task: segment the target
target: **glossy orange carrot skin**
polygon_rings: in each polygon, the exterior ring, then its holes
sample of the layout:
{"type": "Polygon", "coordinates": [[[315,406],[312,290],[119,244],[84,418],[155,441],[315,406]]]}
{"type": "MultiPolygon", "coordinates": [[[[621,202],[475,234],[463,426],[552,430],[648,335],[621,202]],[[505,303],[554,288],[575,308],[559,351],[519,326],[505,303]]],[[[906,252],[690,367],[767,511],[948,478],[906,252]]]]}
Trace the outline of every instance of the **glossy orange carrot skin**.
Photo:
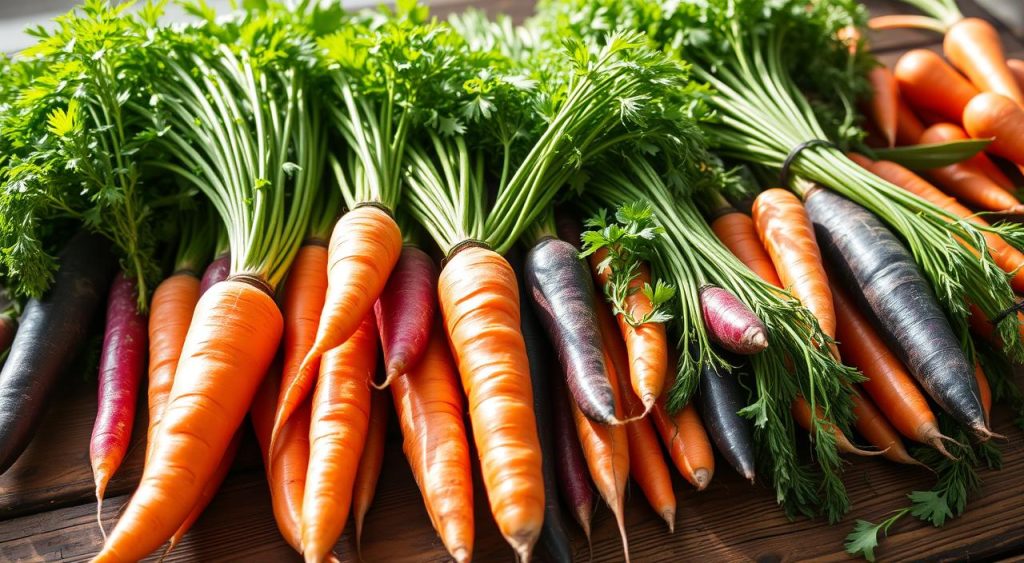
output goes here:
{"type": "Polygon", "coordinates": [[[783,286],[771,258],[761,242],[754,221],[748,216],[736,210],[732,210],[717,217],[712,223],[712,228],[719,239],[736,257],[767,283],[782,288],[783,286]]]}
{"type": "Polygon", "coordinates": [[[963,110],[962,118],[965,130],[974,138],[993,138],[992,142],[986,147],[987,151],[1006,158],[1019,165],[1024,165],[1024,109],[1005,96],[984,92],[974,97],[963,110]]]}
{"type": "Polygon", "coordinates": [[[871,400],[856,391],[851,395],[853,403],[854,425],[858,432],[873,446],[884,453],[880,454],[885,458],[897,463],[914,464],[918,463],[907,451],[898,433],[871,400]]]}
{"type": "Polygon", "coordinates": [[[761,240],[768,252],[784,287],[788,288],[798,300],[814,314],[824,334],[834,339],[836,326],[835,312],[820,252],[816,240],[813,227],[798,197],[786,190],[775,188],[760,193],[753,204],[753,219],[761,240]]]}
{"type": "Polygon", "coordinates": [[[1024,105],[1024,96],[1007,64],[999,33],[992,24],[982,19],[970,17],[963,19],[952,25],[945,35],[942,48],[949,60],[981,90],[1005,96],[1019,105],[1024,105]]]}
{"type": "MultiPolygon", "coordinates": [[[[842,430],[826,419],[820,405],[815,406],[815,417],[826,430],[834,435],[837,449],[842,452],[858,455],[873,455],[853,445],[842,430]]],[[[791,406],[791,412],[796,423],[802,428],[813,436],[816,431],[816,427],[812,424],[810,403],[803,396],[797,396],[791,406]]]]}
{"type": "MultiPolygon", "coordinates": [[[[1024,209],[1017,198],[984,173],[974,162],[964,161],[951,164],[947,166],[930,170],[928,174],[951,195],[961,201],[978,209],[990,211],[1002,211],[1024,209]]],[[[955,132],[951,131],[948,124],[938,124],[927,128],[920,138],[922,144],[946,142],[955,132]]]]}
{"type": "Polygon", "coordinates": [[[934,52],[923,49],[914,49],[902,55],[893,69],[900,91],[911,107],[918,111],[925,110],[939,114],[944,120],[959,123],[962,118],[963,110],[974,96],[978,94],[978,89],[934,52]]]}
{"type": "Polygon", "coordinates": [[[1018,86],[1024,92],[1024,60],[1010,58],[1012,59],[1007,59],[1006,64],[1013,75],[1018,86]]]}
{"type": "Polygon", "coordinates": [[[182,524],[170,539],[168,547],[165,552],[165,556],[173,550],[181,541],[212,501],[229,472],[234,462],[241,439],[241,433],[237,432],[229,444],[211,478],[203,488],[198,502],[182,524]]]}
{"type": "Polygon", "coordinates": [[[274,361],[276,366],[272,367],[256,395],[249,414],[259,443],[270,490],[273,512],[279,530],[285,540],[292,548],[301,554],[301,514],[309,457],[310,400],[304,401],[283,428],[280,440],[281,445],[272,457],[270,453],[270,441],[281,383],[281,361],[274,361]]]}
{"type": "Polygon", "coordinates": [[[454,255],[441,273],[438,289],[441,309],[450,343],[468,400],[471,423],[492,513],[502,534],[523,560],[527,559],[541,531],[544,511],[544,494],[540,448],[533,408],[532,390],[525,344],[520,327],[520,298],[515,274],[506,260],[491,250],[479,247],[468,247],[454,255]]]}
{"type": "Polygon", "coordinates": [[[469,446],[463,416],[465,405],[454,361],[443,331],[438,325],[433,330],[423,358],[410,373],[397,376],[390,387],[403,438],[403,447],[432,523],[449,553],[459,563],[469,560],[473,552],[474,537],[473,489],[469,446]]]}
{"type": "Polygon", "coordinates": [[[975,376],[979,389],[979,395],[985,415],[987,424],[990,419],[990,415],[992,404],[992,391],[987,377],[977,360],[975,363],[975,376]]]}
{"type": "Polygon", "coordinates": [[[926,444],[932,444],[938,437],[937,420],[923,394],[910,374],[873,328],[858,306],[846,292],[836,284],[832,284],[833,296],[838,318],[837,335],[839,349],[845,362],[861,371],[867,379],[860,384],[897,430],[907,438],[926,444]]]}
{"type": "Polygon", "coordinates": [[[385,392],[373,392],[372,397],[369,424],[365,445],[360,459],[355,481],[352,507],[355,524],[357,546],[361,541],[361,535],[364,519],[372,504],[382,467],[384,454],[388,420],[390,414],[389,397],[385,392]]]}
{"type": "Polygon", "coordinates": [[[197,504],[203,488],[215,472],[223,454],[241,423],[280,342],[283,318],[270,294],[246,282],[230,278],[213,286],[199,301],[182,352],[168,404],[156,436],[154,449],[139,486],[96,561],[136,561],[151,553],[171,537],[197,504]]]}
{"type": "Polygon", "coordinates": [[[402,250],[402,237],[399,227],[389,213],[374,206],[360,206],[345,214],[335,225],[328,248],[328,285],[314,344],[303,360],[295,380],[283,388],[275,425],[274,436],[308,393],[321,356],[328,351],[340,345],[356,332],[366,314],[372,311],[402,250]]]}
{"type": "Polygon", "coordinates": [[[345,527],[351,506],[356,475],[367,437],[371,400],[371,381],[376,370],[378,335],[372,312],[365,314],[357,331],[340,346],[324,354],[312,401],[310,429],[310,451],[301,519],[303,554],[307,562],[325,561],[345,527]]]}
{"type": "MultiPolygon", "coordinates": [[[[962,163],[972,166],[1008,192],[1014,192],[1016,188],[1010,178],[984,153],[978,153],[962,163]]],[[[961,126],[950,123],[939,123],[928,128],[927,132],[922,131],[920,138],[923,142],[937,143],[967,140],[971,138],[961,126]]]]}
{"type": "Polygon", "coordinates": [[[714,472],[714,456],[710,440],[695,407],[690,403],[680,411],[673,415],[668,414],[663,396],[656,404],[651,413],[656,428],[669,453],[670,457],[682,476],[700,491],[706,488],[712,479],[714,472]]]}
{"type": "Polygon", "coordinates": [[[289,401],[295,400],[301,405],[308,397],[316,377],[300,376],[300,366],[316,340],[317,330],[324,307],[328,286],[327,266],[328,262],[328,251],[324,244],[317,242],[307,242],[298,251],[290,269],[283,291],[282,310],[285,321],[283,340],[283,369],[278,397],[276,403],[274,423],[280,422],[282,427],[272,426],[269,447],[275,447],[285,421],[294,411],[295,406],[289,401]],[[285,388],[291,392],[287,399],[284,392],[285,388]]]}
{"type": "Polygon", "coordinates": [[[868,72],[868,78],[872,91],[872,97],[870,101],[870,111],[872,120],[884,137],[889,146],[895,146],[898,123],[898,86],[892,73],[886,66],[877,66],[868,72]]]}
{"type": "Polygon", "coordinates": [[[897,128],[896,145],[903,146],[916,145],[925,128],[921,120],[914,112],[901,95],[897,104],[897,128]]]}
{"type": "Polygon", "coordinates": [[[170,394],[182,350],[195,308],[200,296],[200,280],[193,272],[183,272],[172,275],[159,285],[153,295],[150,306],[149,331],[149,354],[148,397],[149,419],[145,459],[148,463],[152,451],[156,433],[170,394]]]}
{"type": "MultiPolygon", "coordinates": [[[[916,174],[900,165],[889,161],[872,161],[860,155],[850,154],[850,158],[863,167],[878,176],[959,217],[976,224],[988,225],[983,219],[974,215],[973,212],[916,174]]],[[[1024,292],[1024,260],[1024,254],[1011,246],[995,233],[983,233],[992,258],[999,267],[1008,273],[1016,272],[1010,281],[1012,287],[1019,293],[1024,292]]]]}

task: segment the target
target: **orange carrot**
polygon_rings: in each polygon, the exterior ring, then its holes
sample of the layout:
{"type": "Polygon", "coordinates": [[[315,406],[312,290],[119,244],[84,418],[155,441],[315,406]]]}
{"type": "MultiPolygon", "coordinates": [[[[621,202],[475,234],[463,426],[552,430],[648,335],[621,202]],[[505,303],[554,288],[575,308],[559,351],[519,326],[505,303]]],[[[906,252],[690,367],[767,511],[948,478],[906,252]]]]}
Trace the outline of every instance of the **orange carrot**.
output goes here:
{"type": "Polygon", "coordinates": [[[664,397],[658,400],[651,413],[656,427],[662,440],[669,452],[669,456],[682,476],[699,490],[703,490],[709,485],[714,473],[714,456],[711,444],[702,422],[693,404],[689,403],[680,411],[672,415],[668,413],[664,397]]]}
{"type": "Polygon", "coordinates": [[[294,380],[283,388],[273,432],[275,437],[294,410],[308,394],[321,356],[344,342],[357,331],[363,318],[373,309],[402,250],[402,237],[399,227],[390,214],[379,208],[367,205],[358,207],[345,214],[335,225],[328,248],[328,286],[314,344],[306,355],[294,380]]]}
{"type": "MultiPolygon", "coordinates": [[[[927,173],[934,179],[952,196],[976,208],[991,211],[1018,211],[1024,209],[1014,195],[1001,187],[967,160],[931,170],[927,173]]],[[[920,141],[925,144],[943,142],[947,136],[944,126],[940,124],[928,128],[922,135],[920,141]]]]}
{"type": "MultiPolygon", "coordinates": [[[[327,265],[329,252],[323,242],[316,239],[306,241],[300,248],[290,268],[284,288],[282,307],[285,323],[283,339],[283,369],[280,390],[291,389],[294,397],[299,397],[299,403],[304,402],[313,386],[314,377],[300,377],[300,367],[305,357],[312,348],[316,338],[317,328],[323,311],[328,285],[327,265]]],[[[285,394],[281,391],[278,396],[274,423],[268,448],[276,448],[279,436],[283,431],[284,422],[293,412],[291,404],[286,402],[285,394]],[[279,421],[283,422],[280,428],[275,425],[279,421]]]]}
{"type": "Polygon", "coordinates": [[[175,533],[170,539],[167,547],[163,555],[164,558],[174,549],[192,526],[198,519],[212,500],[232,467],[241,439],[241,432],[237,432],[229,444],[211,478],[203,488],[198,502],[175,533]]]}
{"type": "Polygon", "coordinates": [[[990,418],[990,413],[992,405],[992,394],[988,379],[981,366],[976,359],[975,364],[975,377],[979,390],[979,395],[985,415],[987,425],[990,418]]]}
{"type": "Polygon", "coordinates": [[[948,455],[942,443],[946,437],[939,432],[937,421],[925,397],[903,365],[873,328],[858,306],[845,291],[836,284],[832,284],[833,298],[837,313],[837,337],[839,349],[845,361],[862,372],[867,379],[860,384],[897,430],[907,438],[931,445],[943,454],[948,455]]]}
{"type": "Polygon", "coordinates": [[[874,68],[868,73],[868,78],[872,91],[872,96],[870,102],[870,114],[875,125],[883,135],[889,146],[895,146],[898,123],[898,88],[895,78],[890,70],[883,65],[874,68]]]}
{"type": "Polygon", "coordinates": [[[357,470],[367,437],[371,399],[370,384],[376,368],[378,336],[373,314],[366,313],[357,331],[340,346],[324,354],[312,401],[310,429],[310,450],[305,491],[302,506],[301,531],[303,554],[307,562],[325,561],[345,527],[351,505],[357,470]]]}
{"type": "Polygon", "coordinates": [[[390,387],[403,436],[403,449],[411,467],[432,524],[452,558],[458,563],[469,562],[473,552],[474,536],[473,492],[469,447],[463,419],[464,403],[453,359],[442,329],[438,326],[433,329],[425,355],[411,372],[395,378],[390,387]]]}
{"type": "Polygon", "coordinates": [[[900,95],[897,105],[897,134],[896,141],[897,145],[902,146],[916,145],[925,128],[921,120],[900,95]]]}
{"type": "MultiPolygon", "coordinates": [[[[755,199],[753,207],[753,219],[761,240],[768,252],[782,282],[804,306],[808,308],[817,320],[823,333],[831,338],[835,336],[836,322],[832,298],[813,228],[800,200],[788,190],[774,188],[763,192],[755,199]]],[[[834,355],[839,358],[835,346],[831,345],[834,355]]]]}
{"type": "Polygon", "coordinates": [[[383,462],[389,412],[389,398],[386,393],[378,392],[372,394],[372,399],[368,431],[363,453],[360,459],[355,481],[352,509],[354,514],[357,553],[361,553],[361,534],[363,526],[364,518],[372,503],[375,493],[383,462]]]}
{"type": "Polygon", "coordinates": [[[1024,96],[1007,64],[999,33],[991,23],[979,18],[964,18],[951,26],[944,36],[943,50],[953,65],[966,75],[980,90],[993,93],[1007,97],[1019,106],[1024,105],[1024,96]]]}
{"type": "MultiPolygon", "coordinates": [[[[1009,193],[1015,192],[1016,188],[1010,179],[983,151],[964,161],[963,164],[973,166],[980,172],[1009,193]]],[[[958,125],[947,123],[939,123],[927,128],[927,142],[934,143],[940,143],[965,140],[970,139],[966,131],[958,125]]],[[[926,131],[922,131],[920,138],[926,135],[926,131]]]]}
{"type": "MultiPolygon", "coordinates": [[[[976,216],[968,209],[911,171],[898,164],[887,161],[874,162],[859,154],[850,154],[849,157],[861,166],[878,176],[959,217],[976,224],[987,225],[984,220],[976,216]]],[[[997,265],[1008,273],[1015,273],[1010,282],[1015,291],[1024,293],[1024,258],[1024,254],[1017,250],[996,234],[983,232],[990,254],[997,265]]]]}
{"type": "Polygon", "coordinates": [[[978,94],[978,89],[942,59],[940,55],[924,49],[914,49],[901,56],[893,70],[901,93],[914,110],[926,110],[937,113],[948,121],[959,123],[962,118],[963,110],[974,96],[978,94]]]}
{"type": "MultiPolygon", "coordinates": [[[[843,431],[826,419],[819,405],[815,405],[815,417],[826,431],[834,435],[837,449],[842,452],[856,455],[871,456],[883,454],[879,452],[869,452],[856,447],[848,439],[843,431]]],[[[803,396],[797,396],[791,406],[791,411],[796,422],[802,428],[813,435],[817,428],[812,424],[810,403],[803,396]]]]}
{"type": "Polygon", "coordinates": [[[1013,75],[1020,89],[1024,92],[1024,60],[1010,58],[1012,59],[1007,59],[1006,64],[1013,75]]]}
{"type": "Polygon", "coordinates": [[[965,129],[973,138],[994,138],[985,150],[1006,158],[1019,165],[1024,165],[1024,110],[1007,97],[996,94],[985,92],[973,97],[963,110],[962,117],[965,129]]]}
{"type": "Polygon", "coordinates": [[[281,436],[281,445],[272,457],[270,453],[270,440],[281,382],[281,361],[276,361],[277,368],[272,368],[262,384],[252,405],[250,416],[256,436],[260,446],[270,491],[274,517],[282,536],[297,552],[301,553],[301,524],[302,504],[308,467],[309,451],[310,401],[305,401],[284,426],[281,436]]]}
{"type": "Polygon", "coordinates": [[[533,410],[532,389],[524,340],[520,328],[520,304],[518,286],[513,270],[505,259],[489,249],[471,246],[463,249],[450,258],[439,279],[439,300],[449,339],[469,402],[470,417],[492,513],[502,534],[523,561],[527,560],[543,526],[544,492],[541,463],[541,452],[533,410]]]}
{"type": "MultiPolygon", "coordinates": [[[[593,421],[586,417],[574,401],[570,401],[578,435],[591,477],[598,491],[615,515],[623,545],[624,556],[626,561],[630,560],[624,517],[624,506],[626,487],[628,481],[630,468],[629,446],[626,429],[621,425],[607,425],[593,421]]],[[[610,382],[614,395],[620,395],[616,376],[606,349],[605,353],[611,378],[610,382]]],[[[616,417],[621,420],[625,417],[619,397],[616,397],[616,417]]]]}
{"type": "Polygon", "coordinates": [[[885,458],[897,463],[916,465],[921,464],[910,455],[897,432],[883,414],[879,411],[877,406],[866,397],[862,396],[857,390],[852,393],[853,407],[853,413],[856,418],[854,423],[857,430],[869,443],[877,448],[885,458]]]}
{"type": "Polygon", "coordinates": [[[170,538],[198,503],[204,487],[210,480],[235,433],[243,420],[253,397],[272,360],[281,337],[283,318],[269,292],[249,277],[237,276],[215,285],[199,301],[182,352],[168,405],[160,424],[150,462],[146,466],[139,486],[95,562],[141,560],[170,538]]]}
{"type": "Polygon", "coordinates": [[[729,250],[742,262],[767,283],[782,288],[783,285],[768,254],[762,245],[754,222],[750,217],[730,207],[725,212],[714,219],[711,225],[716,235],[729,250]]]}

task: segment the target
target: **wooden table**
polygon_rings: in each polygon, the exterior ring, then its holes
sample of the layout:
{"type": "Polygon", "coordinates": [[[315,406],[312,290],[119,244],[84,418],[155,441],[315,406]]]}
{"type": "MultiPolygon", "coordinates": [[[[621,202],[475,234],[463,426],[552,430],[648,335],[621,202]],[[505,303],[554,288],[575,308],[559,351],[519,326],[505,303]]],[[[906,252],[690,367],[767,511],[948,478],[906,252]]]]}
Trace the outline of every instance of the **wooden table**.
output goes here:
{"type": "MultiPolygon", "coordinates": [[[[933,486],[933,476],[926,471],[873,459],[851,459],[844,475],[854,507],[846,519],[834,527],[817,520],[788,521],[776,505],[772,490],[761,483],[751,487],[722,462],[710,488],[698,494],[676,474],[675,482],[678,499],[677,531],[671,536],[634,485],[630,489],[626,519],[634,562],[701,560],[714,561],[844,560],[843,540],[856,518],[879,521],[887,512],[905,505],[904,493],[933,486]]],[[[88,458],[88,442],[96,406],[94,382],[72,379],[49,413],[38,436],[16,465],[0,478],[0,561],[85,561],[97,552],[102,540],[97,523],[88,458]]],[[[929,560],[998,559],[1024,555],[1024,433],[1012,426],[1007,412],[996,411],[994,428],[1009,437],[1004,447],[1005,468],[999,472],[983,472],[984,486],[965,516],[937,530],[909,517],[892,528],[877,555],[888,560],[925,559],[929,560]]],[[[297,561],[301,560],[279,537],[271,512],[269,497],[252,432],[245,439],[234,467],[220,493],[168,561],[297,561]]],[[[446,552],[431,527],[393,427],[375,504],[366,519],[362,558],[369,562],[447,561],[446,552]]],[[[140,477],[145,414],[140,412],[133,448],[124,466],[109,487],[101,517],[109,528],[140,477]]],[[[477,474],[475,561],[513,561],[513,555],[493,524],[477,474]]],[[[940,50],[939,36],[921,32],[890,32],[873,38],[874,48],[888,64],[904,49],[919,47],[940,50]]],[[[620,540],[609,511],[602,506],[595,515],[593,561],[621,561],[620,540]]],[[[492,12],[504,11],[521,18],[530,11],[529,3],[519,0],[491,0],[477,3],[492,12]]],[[[338,551],[344,561],[356,561],[350,528],[339,542],[338,551]]],[[[1024,57],[1024,45],[1002,29],[1008,53],[1024,57]]],[[[868,1],[874,14],[895,12],[901,8],[886,0],[868,1]]],[[[439,0],[436,12],[441,14],[467,6],[466,0],[439,0]]],[[[580,533],[573,538],[577,560],[588,560],[588,546],[580,533]]],[[[986,15],[968,0],[960,3],[970,15],[986,15]]]]}

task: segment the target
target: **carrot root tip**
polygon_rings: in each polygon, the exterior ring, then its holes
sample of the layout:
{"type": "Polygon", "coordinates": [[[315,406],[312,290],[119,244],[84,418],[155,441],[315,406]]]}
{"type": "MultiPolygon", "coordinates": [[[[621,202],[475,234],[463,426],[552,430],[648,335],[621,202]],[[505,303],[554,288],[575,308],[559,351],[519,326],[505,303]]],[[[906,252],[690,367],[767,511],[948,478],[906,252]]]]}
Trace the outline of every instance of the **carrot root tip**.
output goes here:
{"type": "Polygon", "coordinates": [[[586,538],[588,539],[588,544],[591,540],[591,517],[590,513],[586,508],[581,506],[582,507],[577,507],[577,519],[582,528],[586,538]]]}
{"type": "Polygon", "coordinates": [[[695,485],[698,491],[704,490],[708,485],[710,483],[712,474],[707,468],[701,468],[694,471],[694,477],[695,485]]]}
{"type": "Polygon", "coordinates": [[[520,563],[529,563],[532,550],[532,542],[524,538],[517,537],[510,540],[510,542],[516,552],[518,561],[520,563]]]}
{"type": "Polygon", "coordinates": [[[755,471],[751,468],[747,468],[743,473],[743,477],[748,480],[749,480],[752,485],[756,483],[756,476],[755,471]]]}
{"type": "Polygon", "coordinates": [[[674,533],[675,517],[675,511],[671,509],[667,509],[662,512],[662,517],[668,526],[670,533],[674,533]]]}
{"type": "Polygon", "coordinates": [[[467,563],[471,560],[469,551],[464,547],[458,547],[451,552],[451,556],[456,563],[467,563]]]}
{"type": "Polygon", "coordinates": [[[764,350],[768,347],[768,342],[767,337],[764,331],[761,327],[749,327],[742,338],[751,351],[751,355],[764,350]]]}

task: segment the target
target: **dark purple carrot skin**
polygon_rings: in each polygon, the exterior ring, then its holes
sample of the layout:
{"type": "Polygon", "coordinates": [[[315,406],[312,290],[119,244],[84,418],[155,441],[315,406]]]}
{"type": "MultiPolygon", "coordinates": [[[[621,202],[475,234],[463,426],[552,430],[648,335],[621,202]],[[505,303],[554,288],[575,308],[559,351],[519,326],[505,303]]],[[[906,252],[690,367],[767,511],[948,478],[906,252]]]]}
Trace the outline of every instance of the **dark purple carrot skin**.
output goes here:
{"type": "Polygon", "coordinates": [[[107,302],[105,331],[99,366],[98,410],[90,443],[90,457],[98,487],[97,491],[100,496],[106,482],[116,472],[129,446],[140,384],[145,367],[148,348],[148,328],[146,316],[138,312],[136,283],[122,273],[117,275],[112,283],[107,302]]]}
{"type": "Polygon", "coordinates": [[[230,273],[230,254],[222,254],[213,260],[207,267],[203,274],[200,284],[200,295],[205,294],[207,290],[215,284],[226,279],[230,273]]]}
{"type": "Polygon", "coordinates": [[[719,351],[734,367],[732,373],[723,373],[713,365],[705,363],[702,367],[701,373],[698,404],[705,427],[716,448],[737,472],[753,483],[755,477],[754,449],[750,421],[739,415],[739,411],[746,406],[747,402],[737,378],[748,366],[741,358],[733,358],[719,351]]]}
{"type": "Polygon", "coordinates": [[[583,413],[592,420],[603,423],[615,423],[615,402],[604,357],[595,306],[595,293],[592,276],[572,244],[555,238],[545,238],[536,244],[528,253],[525,260],[525,286],[537,316],[554,346],[570,393],[583,413]]]}
{"type": "Polygon", "coordinates": [[[953,331],[911,255],[877,217],[855,203],[826,190],[816,189],[805,195],[805,208],[814,225],[820,248],[829,261],[835,276],[854,296],[888,343],[935,402],[958,421],[984,436],[992,435],[987,427],[972,364],[966,358],[953,331]]]}
{"type": "Polygon", "coordinates": [[[573,516],[582,527],[588,538],[590,537],[590,518],[593,513],[595,496],[588,469],[577,434],[572,412],[572,398],[567,389],[564,379],[560,377],[551,377],[549,383],[549,392],[552,408],[552,421],[551,432],[554,438],[554,449],[556,453],[556,474],[562,499],[572,508],[573,516]]]}
{"type": "Polygon", "coordinates": [[[97,235],[81,232],[73,236],[58,258],[59,267],[49,292],[40,299],[30,299],[23,310],[18,331],[12,344],[9,355],[0,372],[0,474],[4,473],[16,460],[30,441],[52,395],[58,386],[67,366],[83,343],[95,314],[100,310],[116,268],[116,261],[110,250],[110,242],[97,235]]]}
{"type": "Polygon", "coordinates": [[[746,305],[730,292],[722,288],[710,285],[701,286],[699,293],[704,323],[710,338],[721,347],[736,354],[749,355],[763,351],[768,345],[767,332],[762,322],[746,305]]]}
{"type": "MultiPolygon", "coordinates": [[[[529,361],[535,416],[538,428],[547,430],[539,433],[542,456],[542,470],[545,492],[545,510],[541,541],[552,561],[560,563],[571,563],[573,559],[564,513],[558,499],[558,480],[556,474],[556,461],[559,457],[555,445],[556,438],[551,430],[553,426],[553,413],[550,380],[561,378],[562,374],[556,369],[555,354],[530,304],[521,299],[521,328],[529,361]]],[[[509,258],[518,274],[521,294],[526,292],[522,270],[522,260],[516,255],[509,258]]]]}
{"type": "Polygon", "coordinates": [[[422,358],[427,346],[436,310],[438,270],[432,258],[419,248],[407,245],[403,249],[398,261],[390,276],[382,293],[374,307],[383,349],[387,351],[385,375],[388,381],[415,367],[422,358]]]}

